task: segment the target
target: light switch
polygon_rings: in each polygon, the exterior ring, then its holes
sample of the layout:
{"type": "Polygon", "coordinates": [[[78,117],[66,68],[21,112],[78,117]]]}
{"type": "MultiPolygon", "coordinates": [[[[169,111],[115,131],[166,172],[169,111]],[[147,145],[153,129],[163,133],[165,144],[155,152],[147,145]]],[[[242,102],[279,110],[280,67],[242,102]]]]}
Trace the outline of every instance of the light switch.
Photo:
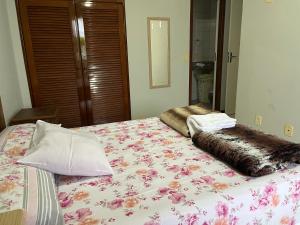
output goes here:
{"type": "Polygon", "coordinates": [[[262,126],[263,118],[261,115],[256,115],[255,120],[255,124],[258,126],[262,126]]]}
{"type": "Polygon", "coordinates": [[[292,137],[294,134],[294,126],[290,124],[286,124],[284,127],[284,135],[288,137],[292,137]]]}

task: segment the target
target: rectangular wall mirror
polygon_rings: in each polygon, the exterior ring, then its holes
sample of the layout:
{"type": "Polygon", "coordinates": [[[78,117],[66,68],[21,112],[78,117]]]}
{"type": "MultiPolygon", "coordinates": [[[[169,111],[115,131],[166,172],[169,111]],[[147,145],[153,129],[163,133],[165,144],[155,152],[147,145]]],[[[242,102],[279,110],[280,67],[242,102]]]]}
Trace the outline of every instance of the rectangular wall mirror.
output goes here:
{"type": "Polygon", "coordinates": [[[149,68],[150,84],[150,88],[161,88],[170,86],[170,18],[154,17],[148,17],[148,33],[149,55],[149,68]]]}

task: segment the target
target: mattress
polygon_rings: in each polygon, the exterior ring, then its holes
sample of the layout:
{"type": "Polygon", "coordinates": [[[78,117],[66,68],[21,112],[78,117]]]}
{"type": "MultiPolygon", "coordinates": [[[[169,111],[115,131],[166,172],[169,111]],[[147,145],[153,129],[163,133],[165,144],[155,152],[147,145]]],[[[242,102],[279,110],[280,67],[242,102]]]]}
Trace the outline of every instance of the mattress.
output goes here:
{"type": "MultiPolygon", "coordinates": [[[[103,144],[109,161],[114,171],[114,176],[96,177],[79,177],[57,176],[57,194],[66,225],[166,225],[181,224],[198,225],[273,224],[300,224],[300,167],[280,171],[274,174],[258,178],[252,178],[240,175],[226,165],[194,146],[191,139],[184,137],[163,123],[157,118],[147,119],[78,128],[95,134],[103,144]]],[[[18,126],[20,135],[11,135],[5,146],[7,153],[0,160],[10,160],[28,148],[33,130],[28,125],[18,126]]]]}

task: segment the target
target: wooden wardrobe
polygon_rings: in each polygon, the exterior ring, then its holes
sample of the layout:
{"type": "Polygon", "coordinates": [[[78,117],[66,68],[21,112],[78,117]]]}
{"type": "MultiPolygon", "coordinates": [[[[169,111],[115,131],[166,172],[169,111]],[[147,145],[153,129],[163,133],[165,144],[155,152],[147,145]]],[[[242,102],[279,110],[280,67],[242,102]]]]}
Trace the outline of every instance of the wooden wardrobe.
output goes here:
{"type": "Polygon", "coordinates": [[[33,107],[46,106],[56,106],[58,110],[58,120],[66,127],[73,127],[121,121],[130,119],[130,103],[128,69],[126,34],[124,0],[16,0],[25,62],[33,107]]]}

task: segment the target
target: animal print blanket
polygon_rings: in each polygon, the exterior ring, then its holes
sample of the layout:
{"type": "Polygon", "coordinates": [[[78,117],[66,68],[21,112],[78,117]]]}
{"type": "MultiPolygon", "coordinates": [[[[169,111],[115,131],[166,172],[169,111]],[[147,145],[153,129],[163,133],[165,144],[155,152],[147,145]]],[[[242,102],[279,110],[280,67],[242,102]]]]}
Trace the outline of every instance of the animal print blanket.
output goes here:
{"type": "Polygon", "coordinates": [[[256,177],[270,174],[280,169],[283,169],[295,164],[295,163],[300,164],[300,145],[289,142],[278,138],[274,136],[265,134],[242,125],[238,125],[234,128],[226,129],[211,133],[207,132],[201,132],[194,135],[193,140],[194,144],[201,149],[209,153],[245,175],[256,177]]]}

